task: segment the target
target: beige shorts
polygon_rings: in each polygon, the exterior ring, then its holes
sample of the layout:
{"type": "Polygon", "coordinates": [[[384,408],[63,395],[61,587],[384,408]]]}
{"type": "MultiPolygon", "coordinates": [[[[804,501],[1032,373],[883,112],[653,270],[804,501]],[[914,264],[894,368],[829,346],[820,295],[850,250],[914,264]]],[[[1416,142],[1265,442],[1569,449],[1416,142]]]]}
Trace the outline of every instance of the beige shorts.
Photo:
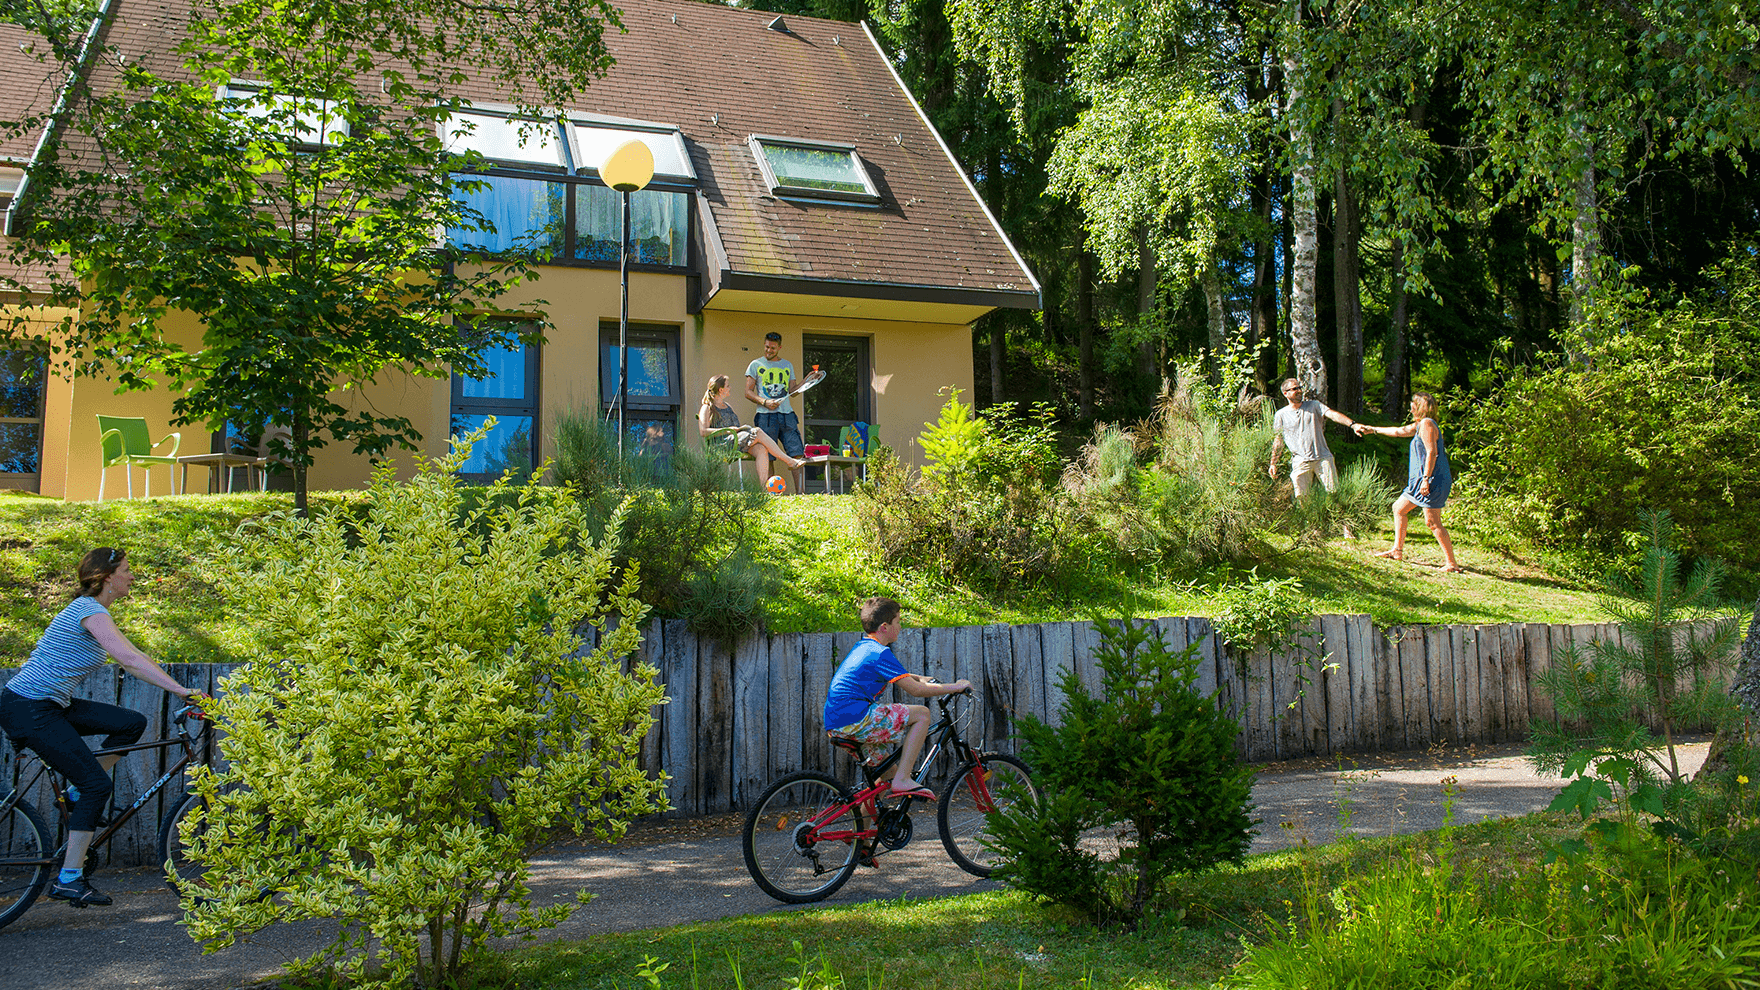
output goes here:
{"type": "Polygon", "coordinates": [[[1337,472],[1335,459],[1329,456],[1321,459],[1292,459],[1290,475],[1297,497],[1305,495],[1317,475],[1324,489],[1329,492],[1336,491],[1338,486],[1337,472]]]}

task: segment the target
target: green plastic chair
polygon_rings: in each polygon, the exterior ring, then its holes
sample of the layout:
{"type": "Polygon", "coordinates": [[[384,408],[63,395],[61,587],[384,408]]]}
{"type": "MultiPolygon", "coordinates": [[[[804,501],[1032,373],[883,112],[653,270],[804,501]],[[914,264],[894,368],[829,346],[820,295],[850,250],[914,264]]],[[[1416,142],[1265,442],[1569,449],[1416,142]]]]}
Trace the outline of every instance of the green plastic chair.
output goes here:
{"type": "Polygon", "coordinates": [[[180,445],[180,433],[173,432],[157,442],[151,442],[145,418],[119,417],[97,415],[100,430],[101,460],[99,501],[104,499],[105,475],[108,467],[123,465],[127,474],[129,498],[133,499],[132,468],[138,464],[146,474],[146,497],[150,498],[151,468],[163,466],[170,469],[173,494],[176,494],[177,451],[180,445]],[[157,455],[152,451],[168,442],[172,443],[169,454],[157,455]]]}

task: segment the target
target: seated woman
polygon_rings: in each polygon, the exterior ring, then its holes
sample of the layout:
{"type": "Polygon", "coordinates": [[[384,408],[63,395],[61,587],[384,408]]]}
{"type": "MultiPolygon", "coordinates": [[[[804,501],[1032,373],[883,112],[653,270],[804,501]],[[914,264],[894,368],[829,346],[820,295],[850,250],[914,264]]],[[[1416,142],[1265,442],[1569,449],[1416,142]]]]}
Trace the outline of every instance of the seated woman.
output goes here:
{"type": "Polygon", "coordinates": [[[771,459],[775,458],[791,471],[801,466],[801,461],[788,456],[776,441],[760,428],[743,425],[737,413],[728,402],[729,380],[727,375],[713,375],[708,381],[698,416],[699,432],[709,443],[724,444],[731,450],[741,453],[751,453],[755,460],[760,483],[771,476],[771,459]]]}

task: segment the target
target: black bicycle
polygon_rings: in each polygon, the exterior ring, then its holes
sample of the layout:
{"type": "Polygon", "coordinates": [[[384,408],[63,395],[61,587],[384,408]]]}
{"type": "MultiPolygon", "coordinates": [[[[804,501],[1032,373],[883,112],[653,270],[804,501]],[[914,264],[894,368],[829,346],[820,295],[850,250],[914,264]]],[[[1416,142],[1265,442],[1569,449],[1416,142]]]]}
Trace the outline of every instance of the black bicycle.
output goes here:
{"type": "MultiPolygon", "coordinates": [[[[858,742],[833,736],[833,743],[853,755],[866,783],[859,789],[823,772],[802,770],[777,780],[759,796],[744,825],[742,843],[746,866],[761,890],[786,903],[818,902],[840,888],[860,865],[874,865],[874,856],[906,846],[914,835],[910,811],[914,798],[891,799],[889,776],[902,754],[898,749],[876,763],[865,762],[858,742]]],[[[937,805],[937,826],[947,854],[964,870],[981,878],[991,875],[997,856],[987,846],[989,817],[1036,793],[1026,763],[1011,755],[977,751],[959,736],[959,718],[949,709],[970,690],[939,698],[940,718],[931,728],[915,775],[919,779],[944,751],[957,757],[957,767],[942,788],[937,805]]]]}
{"type": "MultiPolygon", "coordinates": [[[[0,929],[18,918],[32,905],[61,866],[66,845],[52,845],[53,834],[36,808],[23,798],[47,776],[64,821],[69,808],[64,779],[29,752],[19,747],[13,768],[10,793],[0,802],[0,929]]],[[[97,869],[97,851],[111,840],[153,797],[197,758],[196,744],[207,731],[207,719],[200,709],[189,705],[174,712],[175,734],[156,741],[93,751],[96,757],[183,747],[182,757],[128,806],[117,811],[94,835],[85,867],[88,876],[97,869]]],[[[180,894],[199,881],[201,870],[186,857],[179,824],[203,802],[199,794],[186,794],[162,820],[157,840],[158,862],[168,866],[167,882],[180,894]]]]}

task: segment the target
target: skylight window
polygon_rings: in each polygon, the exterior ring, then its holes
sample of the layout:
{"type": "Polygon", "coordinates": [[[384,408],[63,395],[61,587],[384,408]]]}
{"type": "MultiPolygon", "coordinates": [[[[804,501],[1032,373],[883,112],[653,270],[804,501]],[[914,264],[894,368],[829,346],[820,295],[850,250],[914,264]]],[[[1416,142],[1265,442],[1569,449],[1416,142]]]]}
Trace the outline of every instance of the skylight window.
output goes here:
{"type": "Polygon", "coordinates": [[[857,156],[854,145],[754,135],[749,142],[772,193],[779,196],[837,199],[864,202],[879,202],[879,195],[857,156]]]}
{"type": "Polygon", "coordinates": [[[25,173],[23,169],[9,166],[0,166],[0,200],[9,200],[15,196],[22,183],[25,173]]]}
{"type": "Polygon", "coordinates": [[[656,177],[694,183],[696,176],[681,136],[676,129],[666,125],[644,125],[637,122],[624,122],[609,118],[573,122],[571,126],[576,160],[581,168],[596,170],[612,150],[632,139],[638,139],[648,146],[654,158],[654,173],[656,177]]]}
{"type": "Polygon", "coordinates": [[[283,94],[268,95],[259,86],[247,83],[233,83],[221,88],[218,95],[223,105],[250,117],[261,119],[275,118],[285,120],[290,112],[294,131],[293,135],[284,135],[297,144],[336,146],[349,135],[349,124],[339,105],[331,101],[283,94]]]}
{"type": "Polygon", "coordinates": [[[568,162],[557,124],[484,113],[462,113],[451,116],[442,126],[442,139],[447,152],[459,154],[474,150],[490,161],[553,169],[566,169],[568,162]]]}

